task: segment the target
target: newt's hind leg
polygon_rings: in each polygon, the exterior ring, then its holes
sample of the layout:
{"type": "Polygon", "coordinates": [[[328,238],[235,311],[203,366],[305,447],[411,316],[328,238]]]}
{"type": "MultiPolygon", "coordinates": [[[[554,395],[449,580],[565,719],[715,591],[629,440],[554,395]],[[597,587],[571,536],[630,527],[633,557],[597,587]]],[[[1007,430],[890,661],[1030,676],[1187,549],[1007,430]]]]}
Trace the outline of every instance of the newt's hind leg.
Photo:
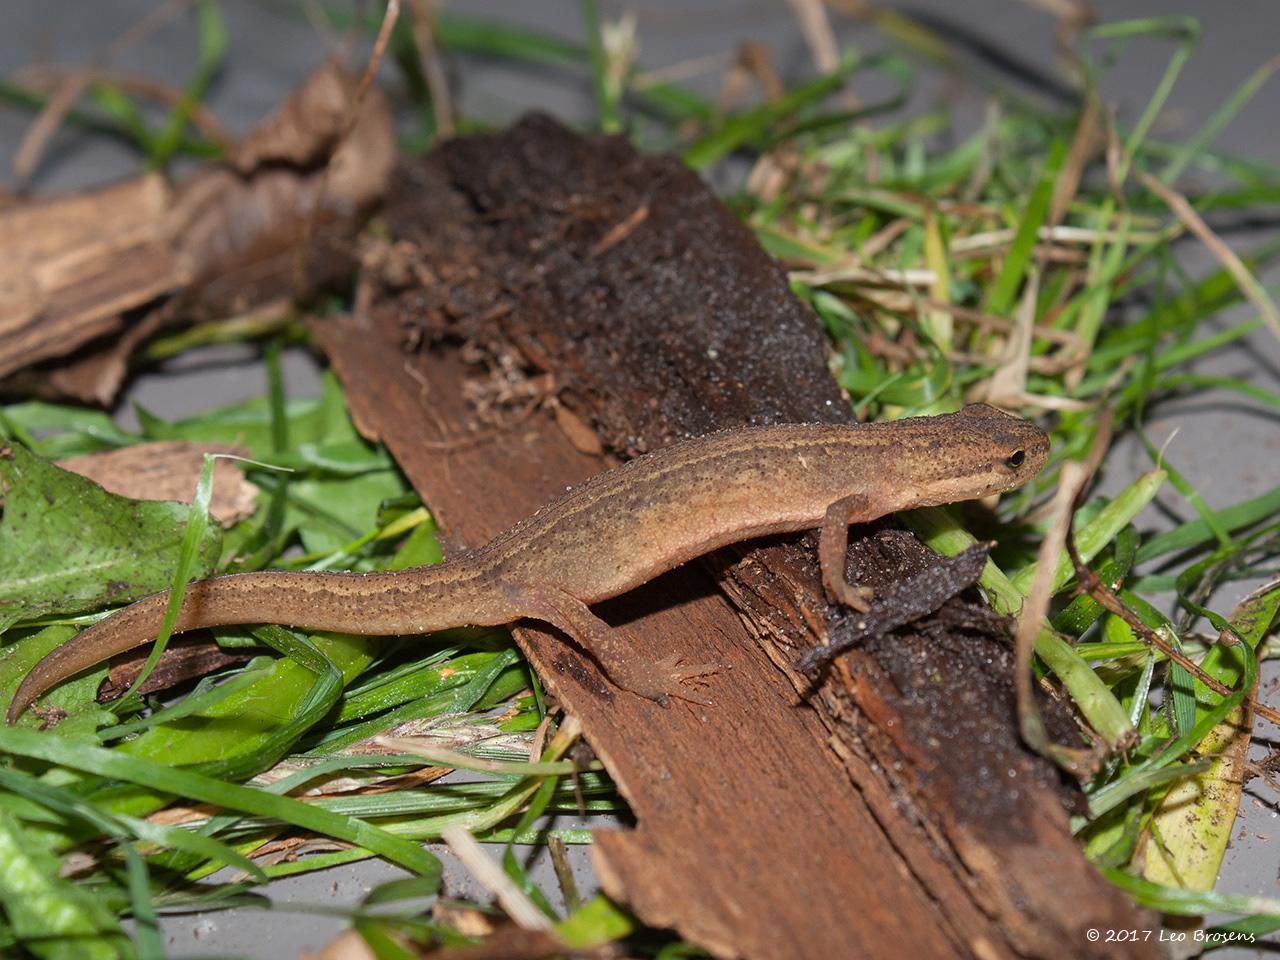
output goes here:
{"type": "Polygon", "coordinates": [[[585,603],[555,586],[513,588],[512,601],[523,616],[549,623],[564,632],[586,650],[600,665],[610,680],[619,687],[666,706],[671,696],[705,705],[710,701],[693,694],[685,685],[689,680],[717,672],[718,668],[710,664],[681,665],[681,656],[673,655],[655,661],[646,659],[644,652],[635,650],[621,634],[594,614],[585,603]]]}
{"type": "Polygon", "coordinates": [[[874,594],[870,588],[850,585],[845,577],[849,524],[874,519],[875,513],[870,509],[866,496],[856,494],[838,500],[827,509],[819,535],[819,558],[824,587],[829,599],[854,608],[860,612],[867,612],[874,594]]]}

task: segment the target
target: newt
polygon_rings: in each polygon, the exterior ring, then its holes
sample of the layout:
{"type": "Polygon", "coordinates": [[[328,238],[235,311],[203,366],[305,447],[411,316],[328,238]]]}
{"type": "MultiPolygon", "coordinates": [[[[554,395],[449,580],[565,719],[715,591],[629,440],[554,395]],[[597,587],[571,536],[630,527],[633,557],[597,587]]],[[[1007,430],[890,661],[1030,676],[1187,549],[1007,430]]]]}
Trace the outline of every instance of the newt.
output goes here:
{"type": "MultiPolygon", "coordinates": [[[[867,610],[871,591],[849,584],[844,573],[849,526],[910,508],[979,498],[1016,488],[1035,475],[1048,459],[1048,437],[1035,424],[981,403],[945,415],[850,425],[797,424],[754,426],[711,434],[663,447],[589,479],[480,547],[439,565],[372,573],[261,571],[225,575],[193,582],[187,587],[173,633],[223,625],[270,623],[305,629],[371,635],[423,634],[464,625],[494,626],[529,618],[553,625],[590,653],[615,685],[664,704],[671,695],[691,699],[684,684],[714,667],[682,664],[679,656],[647,661],[588,606],[619,595],[718,547],[765,535],[819,528],[819,561],[825,589],[832,601],[867,610]]],[[[6,715],[10,724],[45,691],[77,673],[156,638],[170,598],[168,591],[145,597],[90,626],[40,660],[20,684],[6,715]]]]}

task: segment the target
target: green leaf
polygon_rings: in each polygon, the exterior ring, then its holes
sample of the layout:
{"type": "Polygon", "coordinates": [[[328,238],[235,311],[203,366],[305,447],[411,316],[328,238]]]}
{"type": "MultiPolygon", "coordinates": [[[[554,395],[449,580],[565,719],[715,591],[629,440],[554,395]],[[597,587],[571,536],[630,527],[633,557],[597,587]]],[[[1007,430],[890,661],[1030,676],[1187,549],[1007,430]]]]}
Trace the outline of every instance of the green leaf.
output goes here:
{"type": "MultiPolygon", "coordinates": [[[[0,631],[18,622],[55,614],[78,613],[128,601],[165,588],[170,584],[186,524],[187,506],[179,503],[132,500],[109,493],[90,480],[55,466],[13,442],[0,454],[0,488],[5,494],[5,509],[0,534],[0,631]]],[[[211,526],[198,542],[193,573],[203,577],[211,572],[220,552],[221,530],[211,526]]]]}
{"type": "MultiPolygon", "coordinates": [[[[111,910],[91,893],[60,877],[58,861],[30,837],[18,821],[5,811],[0,810],[0,897],[14,934],[32,953],[47,960],[120,960],[136,955],[111,910]]],[[[24,736],[40,736],[23,731],[24,736]]]]}
{"type": "Polygon", "coordinates": [[[301,478],[291,480],[287,489],[284,530],[297,530],[307,552],[314,554],[339,551],[366,531],[377,526],[379,508],[384,501],[401,495],[406,488],[398,472],[390,469],[353,476],[330,478],[301,478]]]}
{"type": "Polygon", "coordinates": [[[151,789],[264,817],[275,819],[358,845],[379,854],[415,873],[425,876],[437,875],[440,861],[429,852],[359,819],[330,812],[314,805],[268,793],[258,789],[226,783],[206,776],[120,753],[16,728],[0,728],[0,750],[97,775],[146,785],[151,789]]]}
{"type": "MultiPolygon", "coordinates": [[[[42,699],[42,705],[60,710],[67,715],[57,725],[58,736],[96,742],[95,730],[113,721],[112,713],[95,702],[96,691],[108,672],[105,664],[93,670],[85,672],[49,691],[42,699]]],[[[41,658],[76,634],[74,626],[54,625],[6,646],[0,653],[0,701],[7,705],[21,682],[41,658]]],[[[41,726],[43,721],[31,711],[24,711],[17,724],[33,728],[41,726]]]]}
{"type": "MultiPolygon", "coordinates": [[[[101,449],[110,449],[136,442],[136,437],[123,430],[103,411],[39,401],[10,404],[2,409],[5,424],[29,435],[37,433],[41,435],[39,439],[27,444],[36,452],[50,459],[91,453],[101,449]]],[[[20,436],[24,443],[27,438],[20,436]]]]}
{"type": "Polygon", "coordinates": [[[212,496],[214,456],[205,453],[203,466],[192,501],[188,508],[186,526],[179,552],[177,566],[171,581],[169,599],[161,625],[152,648],[141,670],[121,699],[126,701],[141,688],[162,656],[181,610],[186,584],[200,576],[197,568],[200,546],[207,531],[212,528],[208,508],[212,496]]]}
{"type": "Polygon", "coordinates": [[[1055,141],[1045,163],[1040,180],[1025,207],[1013,242],[1005,258],[1003,267],[997,281],[989,290],[985,309],[991,314],[1004,317],[1010,313],[1026,274],[1031,265],[1040,229],[1047,217],[1054,190],[1065,156],[1065,145],[1060,141],[1055,141]]]}
{"type": "Polygon", "coordinates": [[[632,916],[603,895],[598,895],[555,926],[556,932],[566,944],[580,950],[588,950],[614,941],[635,932],[636,922],[632,916]]]}

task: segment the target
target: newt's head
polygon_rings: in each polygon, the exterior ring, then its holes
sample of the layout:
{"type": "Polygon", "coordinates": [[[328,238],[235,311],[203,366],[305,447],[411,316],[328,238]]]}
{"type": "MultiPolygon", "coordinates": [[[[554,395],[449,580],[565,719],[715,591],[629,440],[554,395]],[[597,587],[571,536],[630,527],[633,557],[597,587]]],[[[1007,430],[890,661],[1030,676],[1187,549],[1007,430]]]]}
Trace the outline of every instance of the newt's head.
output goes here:
{"type": "Polygon", "coordinates": [[[952,414],[913,420],[922,427],[913,433],[909,446],[918,498],[913,506],[933,505],[979,498],[1017,488],[1037,474],[1045,465],[1049,451],[1048,435],[1032,422],[985,404],[970,404],[952,414]]]}

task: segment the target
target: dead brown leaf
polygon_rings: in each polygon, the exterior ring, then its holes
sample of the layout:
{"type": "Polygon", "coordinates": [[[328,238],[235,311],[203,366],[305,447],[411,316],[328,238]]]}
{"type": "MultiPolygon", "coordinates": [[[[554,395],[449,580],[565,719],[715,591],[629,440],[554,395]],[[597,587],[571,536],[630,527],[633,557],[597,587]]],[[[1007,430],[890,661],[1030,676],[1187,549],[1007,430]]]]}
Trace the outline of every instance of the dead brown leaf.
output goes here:
{"type": "MultiPolygon", "coordinates": [[[[202,470],[204,453],[226,454],[243,457],[248,454],[243,448],[220,444],[200,444],[184,441],[158,441],[61,460],[58,465],[93,480],[110,492],[136,499],[191,502],[202,470]]],[[[226,459],[220,458],[215,462],[210,513],[221,526],[228,527],[253,513],[258,488],[247,480],[240,469],[226,459]]]]}

